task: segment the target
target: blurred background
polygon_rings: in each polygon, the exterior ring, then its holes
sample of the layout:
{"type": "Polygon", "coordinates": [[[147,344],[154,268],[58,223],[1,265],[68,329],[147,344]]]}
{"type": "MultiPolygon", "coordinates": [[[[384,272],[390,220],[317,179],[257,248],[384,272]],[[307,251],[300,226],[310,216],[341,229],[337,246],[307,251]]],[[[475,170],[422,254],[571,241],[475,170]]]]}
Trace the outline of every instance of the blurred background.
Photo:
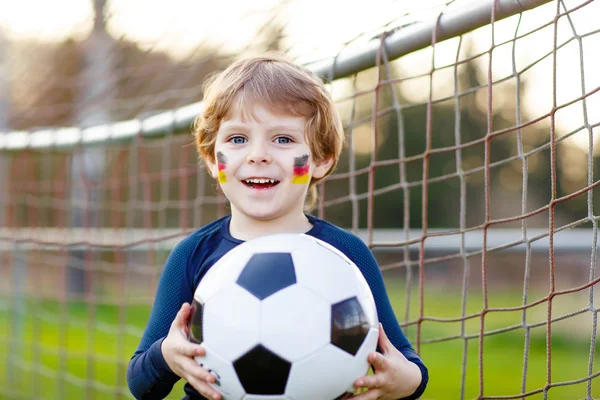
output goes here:
{"type": "MultiPolygon", "coordinates": [[[[599,197],[595,195],[600,169],[597,137],[600,132],[600,32],[595,16],[600,15],[600,0],[419,1],[375,0],[354,5],[332,0],[191,1],[93,0],[0,0],[0,399],[62,399],[131,398],[125,382],[126,366],[141,337],[164,262],[173,246],[190,232],[228,212],[228,206],[198,160],[189,126],[202,109],[203,78],[245,55],[275,49],[310,67],[326,81],[343,121],[348,140],[336,172],[320,185],[320,203],[313,213],[358,234],[372,249],[381,266],[398,319],[431,371],[427,399],[476,399],[490,398],[575,399],[600,397],[598,353],[596,349],[598,286],[596,259],[599,197]]],[[[183,397],[179,383],[169,398],[183,397]]]]}

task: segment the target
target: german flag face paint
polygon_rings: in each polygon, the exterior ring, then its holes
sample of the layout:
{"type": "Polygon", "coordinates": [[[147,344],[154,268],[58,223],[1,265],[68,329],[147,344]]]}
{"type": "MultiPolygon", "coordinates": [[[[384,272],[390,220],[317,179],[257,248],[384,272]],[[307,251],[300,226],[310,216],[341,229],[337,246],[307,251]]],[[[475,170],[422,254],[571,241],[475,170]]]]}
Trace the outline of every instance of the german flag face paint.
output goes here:
{"type": "Polygon", "coordinates": [[[220,184],[225,183],[227,182],[226,173],[225,175],[224,169],[226,168],[227,162],[227,158],[221,151],[217,152],[217,158],[218,176],[218,180],[220,184]]]}
{"type": "Polygon", "coordinates": [[[308,164],[309,155],[305,154],[303,156],[294,158],[294,167],[293,171],[294,175],[292,179],[292,184],[308,184],[309,180],[309,162],[308,164]]]}

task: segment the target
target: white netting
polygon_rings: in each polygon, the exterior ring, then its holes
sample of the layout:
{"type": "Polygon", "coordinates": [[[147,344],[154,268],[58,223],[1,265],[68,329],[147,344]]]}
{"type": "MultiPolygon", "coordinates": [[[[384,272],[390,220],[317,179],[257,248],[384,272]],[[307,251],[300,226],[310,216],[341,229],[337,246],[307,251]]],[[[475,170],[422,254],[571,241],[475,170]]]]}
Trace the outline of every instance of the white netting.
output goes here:
{"type": "MultiPolygon", "coordinates": [[[[363,8],[340,6],[337,2],[265,1],[236,9],[182,1],[165,4],[114,0],[106,4],[105,17],[94,22],[92,4],[62,1],[47,3],[18,2],[0,14],[3,44],[0,48],[0,259],[0,398],[128,398],[124,371],[143,330],[160,273],[168,252],[185,234],[227,212],[227,205],[198,163],[188,125],[201,109],[203,77],[241,55],[280,48],[327,79],[349,139],[337,171],[320,188],[319,215],[360,235],[373,249],[383,270],[398,318],[431,370],[431,382],[424,398],[599,398],[596,340],[598,274],[596,270],[598,160],[596,137],[600,131],[600,76],[598,72],[600,35],[594,16],[600,15],[600,1],[427,1],[409,5],[396,1],[373,1],[363,8]],[[63,29],[42,23],[55,20],[63,29]]],[[[179,385],[171,398],[182,397],[179,385]]]]}

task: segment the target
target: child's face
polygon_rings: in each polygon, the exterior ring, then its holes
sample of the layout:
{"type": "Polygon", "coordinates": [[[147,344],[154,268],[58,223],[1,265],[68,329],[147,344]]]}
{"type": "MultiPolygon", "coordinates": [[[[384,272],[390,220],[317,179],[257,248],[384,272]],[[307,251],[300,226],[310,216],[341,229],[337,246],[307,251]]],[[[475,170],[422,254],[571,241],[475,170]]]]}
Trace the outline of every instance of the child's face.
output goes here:
{"type": "Polygon", "coordinates": [[[304,133],[306,119],[278,112],[262,105],[256,103],[244,115],[239,109],[235,110],[229,118],[221,121],[215,144],[215,163],[208,163],[213,177],[218,180],[225,195],[231,203],[232,213],[239,212],[253,219],[260,220],[269,220],[294,216],[303,212],[304,203],[311,177],[320,178],[324,176],[331,165],[332,161],[315,163],[304,133]]]}

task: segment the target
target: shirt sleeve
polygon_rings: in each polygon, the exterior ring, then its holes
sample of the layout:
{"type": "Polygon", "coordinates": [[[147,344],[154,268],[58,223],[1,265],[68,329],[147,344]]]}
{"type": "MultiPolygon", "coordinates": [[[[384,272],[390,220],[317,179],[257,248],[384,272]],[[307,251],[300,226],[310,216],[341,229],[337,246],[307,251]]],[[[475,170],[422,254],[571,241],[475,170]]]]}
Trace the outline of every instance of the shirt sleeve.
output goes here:
{"type": "Polygon", "coordinates": [[[417,365],[421,371],[422,378],[421,383],[414,393],[410,396],[402,399],[407,400],[418,399],[424,392],[428,382],[428,370],[420,356],[416,352],[409,341],[404,334],[396,317],[390,302],[384,283],[383,277],[377,262],[370,249],[359,238],[347,233],[347,236],[335,238],[343,245],[338,248],[358,266],[370,287],[372,293],[376,304],[379,321],[382,323],[384,330],[390,341],[407,359],[417,365]]]}
{"type": "Polygon", "coordinates": [[[127,382],[130,390],[135,398],[147,400],[162,399],[168,395],[180,377],[173,373],[167,364],[162,354],[161,347],[162,342],[169,332],[170,326],[181,306],[185,302],[191,302],[193,298],[192,287],[189,283],[187,267],[190,255],[193,251],[197,242],[189,237],[180,242],[173,250],[168,257],[159,282],[153,307],[144,332],[138,347],[130,360],[127,370],[127,382]]]}

